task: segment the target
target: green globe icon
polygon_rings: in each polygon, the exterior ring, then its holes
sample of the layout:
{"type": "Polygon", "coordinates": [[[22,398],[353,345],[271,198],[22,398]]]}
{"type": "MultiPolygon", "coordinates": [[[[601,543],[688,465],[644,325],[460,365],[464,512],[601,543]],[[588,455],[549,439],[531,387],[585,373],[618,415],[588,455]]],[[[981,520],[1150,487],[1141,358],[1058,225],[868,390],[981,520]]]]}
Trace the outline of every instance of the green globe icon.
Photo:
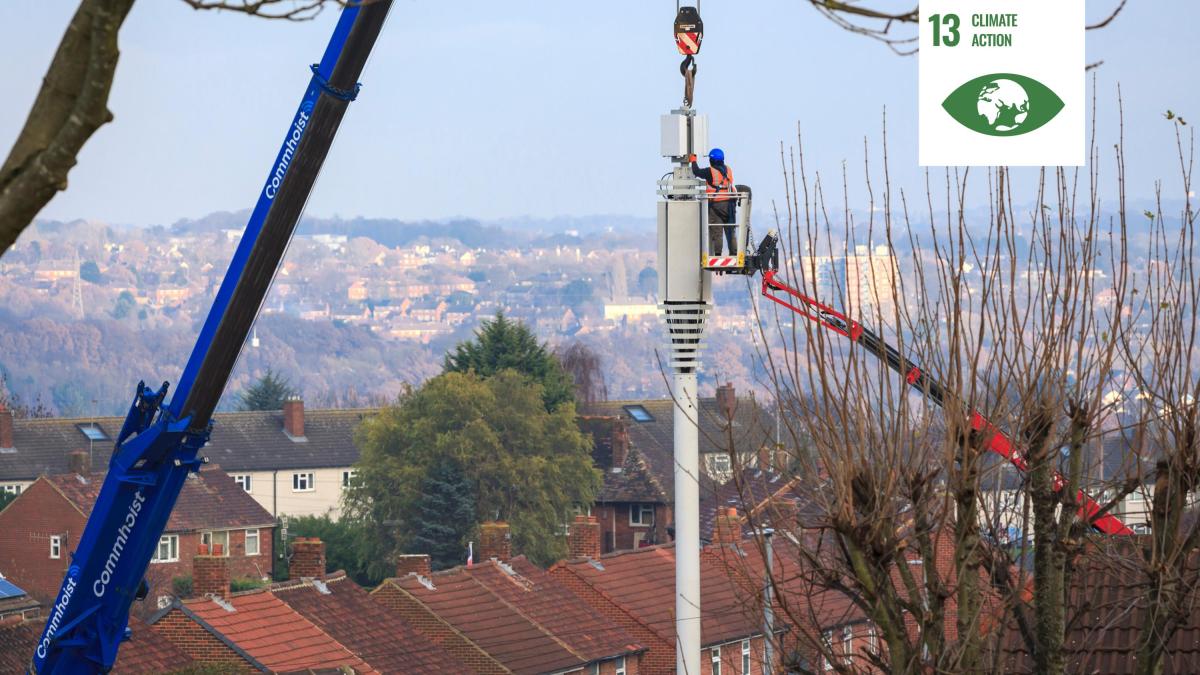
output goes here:
{"type": "Polygon", "coordinates": [[[993,136],[1014,136],[1029,133],[1045,125],[1064,108],[1064,102],[1056,93],[1040,82],[1030,77],[1014,73],[995,73],[974,78],[957,87],[942,103],[944,110],[961,125],[977,133],[993,136]]]}
{"type": "Polygon", "coordinates": [[[1029,97],[1025,89],[1012,79],[999,78],[986,83],[979,92],[977,99],[977,113],[985,118],[989,127],[994,131],[1007,132],[1014,131],[1024,123],[1030,112],[1029,97]]]}

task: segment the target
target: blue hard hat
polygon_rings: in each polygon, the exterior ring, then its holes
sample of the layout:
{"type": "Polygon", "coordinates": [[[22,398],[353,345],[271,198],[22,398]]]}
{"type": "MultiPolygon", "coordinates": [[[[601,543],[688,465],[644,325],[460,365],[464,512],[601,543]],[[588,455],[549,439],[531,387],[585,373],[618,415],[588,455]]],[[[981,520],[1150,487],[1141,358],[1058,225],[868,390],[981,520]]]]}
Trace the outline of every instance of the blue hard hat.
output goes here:
{"type": "Polygon", "coordinates": [[[724,162],[724,152],[719,148],[713,148],[708,155],[709,159],[724,162]]]}

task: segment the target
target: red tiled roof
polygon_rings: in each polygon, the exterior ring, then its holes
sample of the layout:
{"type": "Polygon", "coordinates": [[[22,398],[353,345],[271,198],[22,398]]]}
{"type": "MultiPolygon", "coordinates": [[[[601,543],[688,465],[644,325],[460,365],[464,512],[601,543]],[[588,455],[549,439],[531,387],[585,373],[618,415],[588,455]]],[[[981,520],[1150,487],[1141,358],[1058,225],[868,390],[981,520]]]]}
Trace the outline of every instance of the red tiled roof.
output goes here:
{"type": "MultiPolygon", "coordinates": [[[[269,527],[274,525],[274,520],[270,514],[218,467],[205,466],[199,474],[190,474],[184,484],[178,500],[170,516],[165,532],[183,532],[210,529],[227,529],[251,527],[269,527]]],[[[85,478],[72,473],[43,477],[81,511],[85,516],[89,515],[104,481],[105,473],[94,473],[85,478]]]]}
{"type": "MultiPolygon", "coordinates": [[[[131,616],[129,626],[133,632],[131,640],[122,643],[112,673],[119,675],[155,674],[183,669],[192,664],[193,660],[184,652],[136,618],[131,616]]],[[[0,673],[24,673],[33,654],[37,640],[44,625],[44,620],[0,622],[0,673]]]]}
{"type": "MultiPolygon", "coordinates": [[[[674,644],[674,544],[612,553],[600,557],[598,565],[586,560],[576,560],[560,563],[640,622],[669,644],[674,644]]],[[[701,559],[701,581],[702,599],[701,636],[703,645],[719,644],[761,633],[761,626],[753,607],[754,597],[747,598],[718,559],[706,554],[701,559]]]]}
{"type": "Polygon", "coordinates": [[[549,577],[545,572],[520,558],[513,560],[512,575],[492,560],[469,569],[461,567],[436,573],[432,576],[432,590],[414,576],[391,580],[465,635],[495,659],[515,673],[541,673],[577,667],[599,659],[638,652],[642,649],[622,630],[609,624],[582,601],[549,577]]]}
{"type": "Polygon", "coordinates": [[[290,607],[320,628],[374,668],[386,673],[455,673],[468,671],[466,666],[416,631],[398,616],[370,598],[366,591],[347,578],[343,571],[325,576],[326,594],[310,581],[286,582],[271,586],[271,592],[290,607]]]}
{"type": "Polygon", "coordinates": [[[205,598],[183,602],[184,610],[205,623],[271,671],[286,672],[327,668],[349,667],[360,673],[377,672],[333,638],[268,591],[262,589],[232,596],[227,602],[235,611],[230,611],[214,600],[205,598]]]}

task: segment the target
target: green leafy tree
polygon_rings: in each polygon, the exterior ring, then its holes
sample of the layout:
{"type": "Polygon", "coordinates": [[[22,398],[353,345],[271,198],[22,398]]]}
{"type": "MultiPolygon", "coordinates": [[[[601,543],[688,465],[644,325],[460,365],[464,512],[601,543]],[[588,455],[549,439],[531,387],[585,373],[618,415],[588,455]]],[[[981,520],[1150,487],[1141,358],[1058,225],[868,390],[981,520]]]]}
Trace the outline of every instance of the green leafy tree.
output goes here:
{"type": "Polygon", "coordinates": [[[476,522],[474,487],[458,461],[450,456],[444,456],[436,459],[420,484],[420,495],[416,505],[417,517],[412,528],[412,536],[406,551],[429,554],[434,569],[445,569],[462,563],[468,539],[476,522]]]}
{"type": "Polygon", "coordinates": [[[119,294],[112,311],[112,316],[117,319],[122,319],[129,315],[132,310],[136,307],[136,300],[130,291],[124,290],[119,294]]]}
{"type": "Polygon", "coordinates": [[[89,260],[80,264],[79,275],[81,280],[96,284],[101,284],[103,280],[101,272],[98,265],[95,261],[89,260]]]}
{"type": "Polygon", "coordinates": [[[296,393],[288,378],[276,373],[268,368],[266,372],[256,383],[240,394],[240,410],[247,411],[280,410],[285,400],[296,393]]]}
{"type": "Polygon", "coordinates": [[[0,511],[3,511],[5,507],[17,497],[17,495],[11,493],[5,492],[0,492],[0,511]]]}
{"type": "Polygon", "coordinates": [[[561,530],[566,515],[575,505],[592,503],[601,479],[590,458],[590,440],[577,429],[574,405],[568,401],[549,412],[543,403],[544,393],[539,383],[506,368],[485,379],[474,373],[447,372],[402,395],[396,405],[363,422],[355,440],[361,452],[357,483],[345,493],[345,514],[368,528],[367,546],[374,565],[390,566],[387,562],[395,552],[412,550],[422,518],[423,487],[438,465],[449,458],[460,466],[474,499],[474,511],[481,520],[505,520],[511,525],[514,548],[539,563],[549,564],[567,553],[561,530]]]}
{"type": "Polygon", "coordinates": [[[540,344],[531,330],[524,323],[508,319],[499,311],[493,319],[483,321],[474,338],[459,344],[445,357],[444,372],[473,373],[486,378],[506,369],[511,369],[533,380],[542,387],[545,409],[552,411],[567,403],[573,403],[573,384],[559,361],[544,344],[540,344]]]}
{"type": "Polygon", "coordinates": [[[360,524],[352,520],[343,519],[335,520],[328,515],[290,517],[288,525],[288,537],[316,537],[325,543],[327,568],[331,571],[344,570],[360,585],[373,586],[379,583],[387,576],[387,572],[378,573],[374,576],[369,574],[364,554],[366,550],[365,544],[367,533],[360,524]]]}

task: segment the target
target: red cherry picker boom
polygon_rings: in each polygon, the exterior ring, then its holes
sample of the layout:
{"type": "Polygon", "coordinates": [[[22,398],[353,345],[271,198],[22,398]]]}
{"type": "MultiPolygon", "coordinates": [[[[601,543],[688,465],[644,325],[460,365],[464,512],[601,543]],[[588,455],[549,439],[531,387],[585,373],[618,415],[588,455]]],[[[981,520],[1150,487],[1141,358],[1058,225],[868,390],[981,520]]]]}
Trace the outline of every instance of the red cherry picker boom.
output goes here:
{"type": "MultiPolygon", "coordinates": [[[[906,382],[929,400],[942,407],[953,403],[942,385],[872,330],[838,310],[806,295],[789,285],[778,276],[778,235],[772,231],[763,239],[756,252],[745,256],[746,264],[730,273],[751,275],[761,271],[761,293],[769,300],[847,339],[880,360],[891,369],[904,376],[906,382]]],[[[986,436],[987,449],[1005,459],[1024,474],[1028,471],[1028,463],[1024,455],[1011,439],[977,411],[971,411],[969,416],[971,429],[986,436]]],[[[1100,533],[1111,535],[1130,535],[1134,532],[1113,514],[1102,511],[1101,506],[1081,489],[1076,496],[1080,518],[1100,533]]],[[[1056,492],[1063,490],[1067,483],[1060,473],[1055,472],[1053,485],[1056,492]]]]}

